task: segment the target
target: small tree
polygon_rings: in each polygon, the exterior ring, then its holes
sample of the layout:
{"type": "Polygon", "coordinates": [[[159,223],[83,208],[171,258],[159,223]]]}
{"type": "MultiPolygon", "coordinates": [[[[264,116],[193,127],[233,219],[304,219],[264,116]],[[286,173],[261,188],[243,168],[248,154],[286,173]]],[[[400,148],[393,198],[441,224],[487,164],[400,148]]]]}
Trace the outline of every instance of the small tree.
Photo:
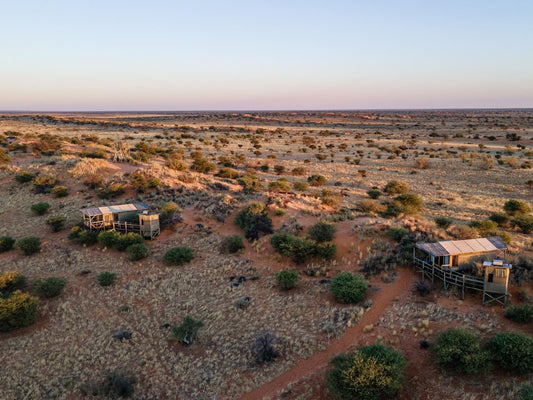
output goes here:
{"type": "Polygon", "coordinates": [[[347,355],[342,354],[335,357],[331,361],[334,367],[325,377],[330,391],[340,398],[345,399],[372,400],[391,399],[397,396],[402,387],[406,362],[405,358],[396,350],[383,344],[368,345],[347,355]]]}
{"type": "Polygon", "coordinates": [[[286,269],[281,271],[275,275],[276,281],[280,286],[282,290],[288,290],[292,289],[296,285],[298,278],[298,272],[292,269],[286,269]]]}
{"type": "Polygon", "coordinates": [[[368,286],[362,275],[357,275],[347,272],[341,272],[334,277],[331,283],[331,291],[339,302],[344,303],[350,303],[354,304],[360,302],[365,298],[368,286]]]}
{"type": "Polygon", "coordinates": [[[194,257],[194,252],[192,248],[186,247],[176,247],[167,251],[164,256],[164,260],[167,264],[176,265],[182,265],[187,262],[191,261],[194,257]]]}
{"type": "Polygon", "coordinates": [[[251,241],[258,239],[260,232],[265,233],[272,233],[272,219],[268,216],[266,207],[264,204],[257,202],[251,202],[238,213],[234,221],[236,225],[245,231],[245,237],[251,241]]]}
{"type": "Polygon", "coordinates": [[[335,225],[331,223],[323,221],[321,221],[311,227],[308,232],[309,237],[313,240],[320,243],[323,242],[328,242],[333,240],[336,230],[335,225]]]}
{"type": "Polygon", "coordinates": [[[488,353],[481,349],[478,336],[472,332],[466,329],[461,329],[453,328],[441,333],[437,336],[436,343],[432,346],[435,363],[444,368],[466,373],[474,373],[490,369],[490,357],[488,353]]]}
{"type": "Polygon", "coordinates": [[[202,320],[191,317],[187,315],[182,321],[182,323],[178,326],[173,328],[173,335],[175,339],[179,340],[182,344],[190,345],[197,338],[199,329],[204,325],[202,320]]]}
{"type": "Polygon", "coordinates": [[[115,282],[117,275],[114,273],[105,271],[105,272],[100,273],[98,276],[98,281],[101,286],[111,286],[115,282]]]}
{"type": "Polygon", "coordinates": [[[49,298],[58,296],[62,291],[66,283],[65,279],[56,277],[49,277],[51,278],[41,279],[37,280],[34,285],[34,290],[37,295],[41,297],[45,297],[49,298]]]}
{"type": "Polygon", "coordinates": [[[28,256],[40,251],[41,241],[42,240],[38,237],[26,237],[21,239],[16,243],[16,247],[22,251],[24,255],[28,256]]]}
{"type": "Polygon", "coordinates": [[[503,207],[504,211],[509,215],[514,216],[518,216],[527,214],[531,211],[531,207],[526,203],[522,201],[514,199],[511,199],[506,202],[503,207]]]}
{"type": "Polygon", "coordinates": [[[254,342],[251,347],[251,352],[255,359],[258,364],[261,364],[274,361],[279,355],[279,352],[274,346],[277,340],[276,336],[269,332],[266,332],[259,335],[254,342]]]}
{"type": "Polygon", "coordinates": [[[31,207],[31,211],[38,215],[43,215],[47,212],[50,207],[50,204],[46,202],[42,202],[34,204],[31,207]]]}
{"type": "Polygon", "coordinates": [[[490,353],[493,360],[497,362],[503,369],[513,371],[522,374],[533,372],[533,337],[525,334],[512,332],[506,332],[497,334],[487,342],[486,347],[490,353]]]}
{"type": "Polygon", "coordinates": [[[311,186],[324,186],[327,181],[327,180],[324,176],[315,174],[308,177],[307,180],[311,186]]]}

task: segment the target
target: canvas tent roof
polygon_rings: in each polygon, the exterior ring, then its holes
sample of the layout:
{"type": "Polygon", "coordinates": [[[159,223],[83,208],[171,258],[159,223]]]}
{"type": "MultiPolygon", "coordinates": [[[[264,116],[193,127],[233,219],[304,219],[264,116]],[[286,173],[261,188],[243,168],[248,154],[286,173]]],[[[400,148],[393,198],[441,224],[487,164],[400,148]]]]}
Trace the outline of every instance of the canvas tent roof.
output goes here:
{"type": "Polygon", "coordinates": [[[145,203],[131,203],[129,204],[113,205],[111,206],[99,207],[85,208],[80,210],[84,215],[91,216],[101,215],[111,213],[135,212],[140,211],[147,210],[149,206],[145,203]]]}
{"type": "Polygon", "coordinates": [[[434,256],[460,255],[461,254],[477,253],[488,252],[507,249],[507,247],[500,237],[488,237],[490,238],[471,239],[465,240],[445,241],[433,243],[417,243],[416,247],[434,256]]]}

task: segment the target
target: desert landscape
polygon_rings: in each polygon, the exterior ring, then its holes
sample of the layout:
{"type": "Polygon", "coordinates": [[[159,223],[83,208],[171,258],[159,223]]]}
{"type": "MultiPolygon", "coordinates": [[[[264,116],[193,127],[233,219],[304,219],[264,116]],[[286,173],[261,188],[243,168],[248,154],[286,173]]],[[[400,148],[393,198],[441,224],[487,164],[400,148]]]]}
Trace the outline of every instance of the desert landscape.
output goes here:
{"type": "MultiPolygon", "coordinates": [[[[0,399],[12,400],[116,398],[153,399],[276,399],[293,400],[349,398],[335,391],[334,356],[377,344],[394,350],[400,367],[395,390],[376,393],[364,385],[369,398],[429,399],[533,399],[533,212],[533,109],[460,110],[184,112],[0,113],[0,296],[0,399]],[[417,243],[500,237],[507,247],[504,261],[512,265],[505,304],[484,302],[481,292],[449,286],[437,279],[432,283],[413,267],[413,252],[417,243]],[[463,332],[478,350],[461,370],[456,360],[450,365],[438,352],[447,332],[463,332]],[[108,227],[89,230],[83,215],[101,215],[99,208],[134,204],[142,210],[123,214],[108,227]],[[511,331],[522,341],[518,355],[496,357],[497,337],[511,331]],[[143,238],[142,215],[157,215],[157,232],[143,238]]],[[[483,263],[502,254],[474,257],[460,266],[466,275],[483,276],[483,263]]]]}

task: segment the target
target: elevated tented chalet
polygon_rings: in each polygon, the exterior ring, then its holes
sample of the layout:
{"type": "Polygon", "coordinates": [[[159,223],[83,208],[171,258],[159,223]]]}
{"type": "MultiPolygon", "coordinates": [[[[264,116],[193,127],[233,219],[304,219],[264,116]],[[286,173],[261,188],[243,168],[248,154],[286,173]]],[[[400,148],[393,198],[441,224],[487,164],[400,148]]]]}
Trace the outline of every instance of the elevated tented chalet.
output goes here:
{"type": "Polygon", "coordinates": [[[114,230],[126,232],[137,232],[144,236],[152,239],[160,233],[159,218],[159,214],[150,212],[146,203],[131,203],[125,204],[100,207],[85,208],[80,210],[83,216],[83,223],[86,228],[94,230],[114,230]],[[133,218],[135,222],[130,222],[133,218]]]}

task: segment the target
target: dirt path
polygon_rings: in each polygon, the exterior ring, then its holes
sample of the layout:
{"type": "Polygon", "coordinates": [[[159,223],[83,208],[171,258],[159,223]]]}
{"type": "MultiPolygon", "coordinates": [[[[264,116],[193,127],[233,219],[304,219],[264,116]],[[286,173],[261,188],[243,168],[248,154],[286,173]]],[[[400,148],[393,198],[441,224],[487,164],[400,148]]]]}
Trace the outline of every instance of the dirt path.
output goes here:
{"type": "Polygon", "coordinates": [[[350,347],[357,343],[363,332],[365,326],[376,323],[389,305],[394,299],[410,289],[413,278],[412,272],[408,269],[399,269],[397,278],[393,284],[384,286],[379,291],[371,293],[369,297],[373,302],[372,306],[363,316],[356,325],[347,329],[343,336],[339,339],[332,341],[330,346],[326,350],[315,352],[310,358],[302,360],[289,370],[280,375],[273,380],[240,397],[240,400],[252,400],[263,399],[267,397],[271,397],[288,386],[289,384],[297,382],[309,375],[328,363],[333,356],[342,352],[346,352],[350,347]]]}

